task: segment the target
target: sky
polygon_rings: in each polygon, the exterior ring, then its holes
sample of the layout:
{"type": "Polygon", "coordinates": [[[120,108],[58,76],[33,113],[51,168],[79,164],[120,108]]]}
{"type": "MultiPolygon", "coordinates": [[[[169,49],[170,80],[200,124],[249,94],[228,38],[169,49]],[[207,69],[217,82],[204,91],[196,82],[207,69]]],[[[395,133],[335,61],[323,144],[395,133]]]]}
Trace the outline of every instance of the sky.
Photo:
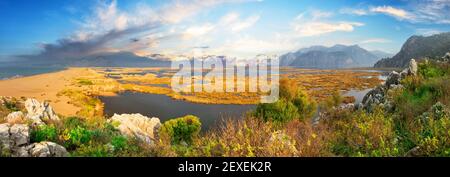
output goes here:
{"type": "Polygon", "coordinates": [[[429,35],[450,31],[450,0],[344,0],[195,0],[23,0],[0,0],[0,60],[10,60],[12,56],[33,55],[40,55],[48,57],[73,57],[105,52],[127,51],[142,56],[160,54],[168,57],[201,55],[224,55],[236,57],[250,57],[260,54],[281,54],[314,45],[332,46],[336,44],[357,45],[369,50],[379,50],[394,54],[399,51],[403,43],[412,35],[429,35]]]}

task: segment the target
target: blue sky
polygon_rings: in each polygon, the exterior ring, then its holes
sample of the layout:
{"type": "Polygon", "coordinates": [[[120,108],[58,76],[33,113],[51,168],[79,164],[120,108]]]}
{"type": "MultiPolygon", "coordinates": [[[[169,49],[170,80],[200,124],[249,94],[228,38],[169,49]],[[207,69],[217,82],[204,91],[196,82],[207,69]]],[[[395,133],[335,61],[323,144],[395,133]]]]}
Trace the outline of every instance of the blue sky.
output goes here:
{"type": "Polygon", "coordinates": [[[350,0],[343,1],[335,0],[193,0],[159,0],[39,0],[0,0],[0,59],[6,59],[13,55],[51,53],[51,56],[61,57],[102,52],[129,51],[141,55],[162,54],[169,57],[184,55],[210,54],[243,57],[249,57],[259,54],[281,54],[313,45],[321,45],[330,46],[335,44],[358,45],[370,50],[380,50],[396,54],[406,39],[412,35],[431,35],[436,33],[450,31],[450,0],[424,0],[420,1],[410,0],[376,0],[372,1],[350,0]]]}

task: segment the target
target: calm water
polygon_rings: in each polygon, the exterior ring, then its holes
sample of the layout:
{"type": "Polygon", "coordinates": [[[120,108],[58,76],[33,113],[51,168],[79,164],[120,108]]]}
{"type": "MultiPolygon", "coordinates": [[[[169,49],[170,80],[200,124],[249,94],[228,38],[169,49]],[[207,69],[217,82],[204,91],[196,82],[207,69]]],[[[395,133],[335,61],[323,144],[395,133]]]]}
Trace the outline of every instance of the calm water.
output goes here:
{"type": "Polygon", "coordinates": [[[368,92],[372,90],[372,88],[368,88],[370,89],[358,90],[351,90],[343,94],[343,96],[351,96],[355,97],[355,101],[354,103],[356,104],[361,103],[364,97],[368,92]]]}
{"type": "Polygon", "coordinates": [[[121,92],[118,96],[110,97],[99,97],[105,104],[105,113],[110,116],[116,113],[120,114],[125,113],[140,113],[149,117],[158,117],[163,122],[172,118],[180,117],[191,114],[200,118],[202,123],[202,130],[207,130],[218,124],[222,118],[227,118],[240,119],[246,112],[255,108],[255,105],[235,105],[213,104],[202,104],[192,103],[180,100],[175,100],[165,95],[140,93],[134,92],[121,92]]]}
{"type": "Polygon", "coordinates": [[[5,79],[17,77],[29,76],[34,75],[51,72],[58,71],[63,69],[65,68],[59,67],[31,67],[11,66],[7,66],[9,67],[4,66],[0,66],[0,80],[5,79]]]}
{"type": "MultiPolygon", "coordinates": [[[[355,104],[361,103],[364,97],[367,93],[373,89],[374,88],[368,88],[370,89],[366,89],[360,90],[354,89],[343,93],[343,96],[351,96],[355,97],[355,104]]],[[[383,73],[377,77],[381,80],[383,84],[386,80],[388,76],[387,76],[389,72],[384,71],[372,70],[362,70],[360,71],[374,72],[378,72],[383,73]]],[[[371,76],[370,76],[366,78],[371,78],[371,76]]]]}

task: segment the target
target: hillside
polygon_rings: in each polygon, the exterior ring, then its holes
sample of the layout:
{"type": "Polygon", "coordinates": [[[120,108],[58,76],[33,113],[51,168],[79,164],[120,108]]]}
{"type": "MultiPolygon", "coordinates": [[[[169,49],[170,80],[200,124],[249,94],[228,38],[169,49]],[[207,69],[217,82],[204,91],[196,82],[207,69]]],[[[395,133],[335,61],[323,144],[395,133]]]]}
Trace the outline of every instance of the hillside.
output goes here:
{"type": "Polygon", "coordinates": [[[409,60],[413,58],[417,60],[420,60],[426,57],[443,56],[446,52],[450,51],[450,32],[447,32],[426,37],[422,36],[417,36],[415,35],[409,38],[403,45],[400,51],[396,55],[391,58],[386,58],[379,61],[373,66],[377,68],[386,67],[399,67],[401,68],[407,66],[409,60]]]}
{"type": "MultiPolygon", "coordinates": [[[[348,46],[342,45],[336,45],[331,47],[318,46],[314,46],[306,48],[303,48],[295,52],[282,55],[280,61],[280,65],[285,66],[299,67],[306,68],[340,68],[361,67],[370,66],[374,64],[380,57],[376,55],[382,54],[379,51],[375,54],[368,51],[364,49],[357,45],[348,46]]],[[[385,53],[381,55],[386,55],[385,53]]]]}

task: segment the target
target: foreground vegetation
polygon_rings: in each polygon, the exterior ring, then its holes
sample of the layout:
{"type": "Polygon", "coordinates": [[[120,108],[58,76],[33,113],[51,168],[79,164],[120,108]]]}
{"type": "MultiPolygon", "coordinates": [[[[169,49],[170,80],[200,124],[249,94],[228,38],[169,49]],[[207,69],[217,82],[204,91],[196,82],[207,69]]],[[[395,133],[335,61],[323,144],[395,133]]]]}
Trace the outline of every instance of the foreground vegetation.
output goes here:
{"type": "MultiPolygon", "coordinates": [[[[259,104],[254,112],[247,115],[242,119],[234,119],[224,120],[218,128],[205,132],[201,132],[201,122],[196,116],[188,116],[174,119],[164,122],[161,127],[159,141],[151,145],[143,143],[135,139],[121,135],[115,128],[117,126],[100,116],[92,116],[88,118],[66,117],[60,122],[51,122],[46,125],[35,127],[31,132],[31,142],[52,141],[62,145],[69,151],[72,156],[92,156],[96,157],[117,156],[234,156],[242,157],[267,156],[386,156],[450,156],[450,113],[448,105],[450,105],[450,69],[448,63],[430,62],[419,63],[418,76],[409,76],[402,80],[403,87],[391,90],[387,93],[387,98],[393,106],[387,107],[375,104],[373,109],[345,109],[339,108],[344,99],[338,94],[334,94],[323,101],[316,103],[294,79],[282,79],[280,83],[280,100],[270,104],[259,104]],[[314,121],[316,117],[321,117],[320,121],[314,121]],[[316,113],[317,108],[322,111],[316,113]]],[[[21,106],[14,102],[10,102],[0,108],[0,115],[6,115],[10,112],[20,110],[21,106]]],[[[80,79],[79,83],[92,86],[91,82],[80,79]]],[[[73,96],[77,93],[65,93],[73,96]]],[[[99,103],[93,101],[91,105],[95,105],[99,103]]]]}

